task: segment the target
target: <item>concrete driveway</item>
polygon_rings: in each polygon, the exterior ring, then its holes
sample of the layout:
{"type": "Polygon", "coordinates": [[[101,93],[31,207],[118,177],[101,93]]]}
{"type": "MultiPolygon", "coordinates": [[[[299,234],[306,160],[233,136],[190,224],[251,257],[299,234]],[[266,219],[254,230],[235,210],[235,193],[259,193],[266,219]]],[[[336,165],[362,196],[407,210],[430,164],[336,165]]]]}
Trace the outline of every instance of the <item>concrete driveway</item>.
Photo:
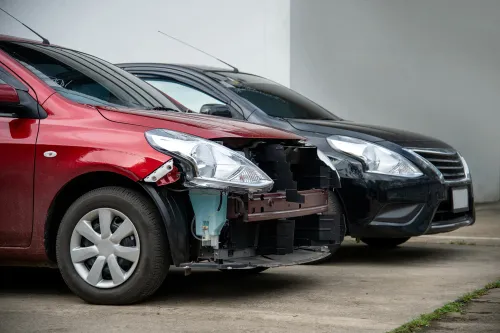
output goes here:
{"type": "Polygon", "coordinates": [[[451,245],[452,238],[418,238],[393,251],[374,251],[363,245],[347,242],[332,262],[316,266],[302,266],[274,269],[253,277],[234,279],[220,272],[208,271],[194,271],[192,275],[185,277],[182,270],[172,270],[164,285],[152,299],[140,305],[117,307],[92,306],[84,303],[70,293],[55,270],[42,269],[0,268],[0,332],[120,332],[127,331],[158,332],[386,332],[425,312],[429,312],[469,291],[479,288],[500,277],[500,237],[489,232],[500,225],[500,211],[496,205],[480,211],[477,226],[446,237],[457,236],[477,245],[451,245]],[[475,243],[473,237],[490,238],[489,242],[475,243]],[[471,236],[462,236],[463,232],[471,233],[471,236]]]}

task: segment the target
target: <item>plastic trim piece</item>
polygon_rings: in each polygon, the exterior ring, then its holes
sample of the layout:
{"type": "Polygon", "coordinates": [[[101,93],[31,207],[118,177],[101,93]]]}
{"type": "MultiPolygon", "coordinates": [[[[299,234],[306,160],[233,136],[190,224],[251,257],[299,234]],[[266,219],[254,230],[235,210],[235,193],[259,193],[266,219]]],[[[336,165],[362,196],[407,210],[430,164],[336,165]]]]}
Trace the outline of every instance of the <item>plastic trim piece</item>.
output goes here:
{"type": "Polygon", "coordinates": [[[170,172],[173,170],[173,159],[171,159],[165,163],[146,177],[144,179],[145,182],[151,182],[155,183],[164,177],[170,172]]]}

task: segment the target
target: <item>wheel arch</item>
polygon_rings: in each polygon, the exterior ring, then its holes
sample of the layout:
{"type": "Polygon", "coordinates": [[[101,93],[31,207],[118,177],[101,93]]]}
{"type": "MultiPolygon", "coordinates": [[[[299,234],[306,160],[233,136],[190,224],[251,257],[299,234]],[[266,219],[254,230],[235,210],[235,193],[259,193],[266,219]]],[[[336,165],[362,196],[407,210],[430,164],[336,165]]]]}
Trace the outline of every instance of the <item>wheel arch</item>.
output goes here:
{"type": "Polygon", "coordinates": [[[346,211],[346,206],[343,198],[341,192],[336,189],[335,189],[333,193],[333,195],[337,198],[342,210],[345,221],[346,235],[345,233],[346,236],[350,234],[350,222],[347,210],[346,211]]]}
{"type": "Polygon", "coordinates": [[[137,182],[119,173],[107,171],[92,171],[77,176],[65,184],[57,193],[50,204],[45,222],[44,231],[44,246],[47,257],[52,261],[56,262],[55,246],[57,234],[61,220],[72,203],[85,193],[98,188],[109,186],[120,186],[138,191],[150,199],[150,194],[137,182]]]}

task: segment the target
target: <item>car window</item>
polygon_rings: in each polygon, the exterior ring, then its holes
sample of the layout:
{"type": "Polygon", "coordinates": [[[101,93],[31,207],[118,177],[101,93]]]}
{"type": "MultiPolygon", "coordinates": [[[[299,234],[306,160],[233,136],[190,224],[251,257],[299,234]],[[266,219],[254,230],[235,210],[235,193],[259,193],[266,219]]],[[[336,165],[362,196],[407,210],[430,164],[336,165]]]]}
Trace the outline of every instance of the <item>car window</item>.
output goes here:
{"type": "Polygon", "coordinates": [[[133,108],[151,108],[162,107],[177,111],[178,109],[165,95],[140,79],[121,69],[100,59],[81,52],[50,45],[46,45],[18,42],[0,42],[0,50],[4,51],[64,97],[77,103],[94,105],[109,106],[120,108],[126,107],[133,108]]]}
{"type": "Polygon", "coordinates": [[[65,97],[76,102],[84,104],[114,106],[114,105],[127,106],[132,106],[128,102],[121,100],[108,89],[104,86],[76,69],[60,61],[41,52],[23,47],[19,45],[11,44],[1,48],[8,53],[51,87],[65,97]]]}
{"type": "Polygon", "coordinates": [[[226,104],[221,101],[212,97],[197,89],[174,80],[158,79],[146,79],[145,81],[149,83],[177,101],[192,111],[199,113],[202,106],[206,104],[226,104]]]}
{"type": "Polygon", "coordinates": [[[274,117],[296,119],[311,119],[334,120],[341,120],[337,116],[298,93],[286,87],[267,79],[254,75],[242,73],[224,72],[207,72],[207,75],[214,79],[269,115],[274,117]]]}

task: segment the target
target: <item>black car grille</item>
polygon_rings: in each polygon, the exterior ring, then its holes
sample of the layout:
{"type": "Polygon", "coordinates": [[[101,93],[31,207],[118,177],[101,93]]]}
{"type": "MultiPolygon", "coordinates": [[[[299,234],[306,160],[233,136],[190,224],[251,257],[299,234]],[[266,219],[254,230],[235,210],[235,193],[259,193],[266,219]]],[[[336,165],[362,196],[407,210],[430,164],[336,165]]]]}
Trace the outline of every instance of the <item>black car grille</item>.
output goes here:
{"type": "Polygon", "coordinates": [[[459,155],[456,151],[450,150],[443,150],[421,149],[412,149],[412,151],[419,155],[426,160],[436,167],[443,176],[445,181],[458,181],[463,179],[466,177],[464,167],[462,163],[461,159],[459,155]]]}

